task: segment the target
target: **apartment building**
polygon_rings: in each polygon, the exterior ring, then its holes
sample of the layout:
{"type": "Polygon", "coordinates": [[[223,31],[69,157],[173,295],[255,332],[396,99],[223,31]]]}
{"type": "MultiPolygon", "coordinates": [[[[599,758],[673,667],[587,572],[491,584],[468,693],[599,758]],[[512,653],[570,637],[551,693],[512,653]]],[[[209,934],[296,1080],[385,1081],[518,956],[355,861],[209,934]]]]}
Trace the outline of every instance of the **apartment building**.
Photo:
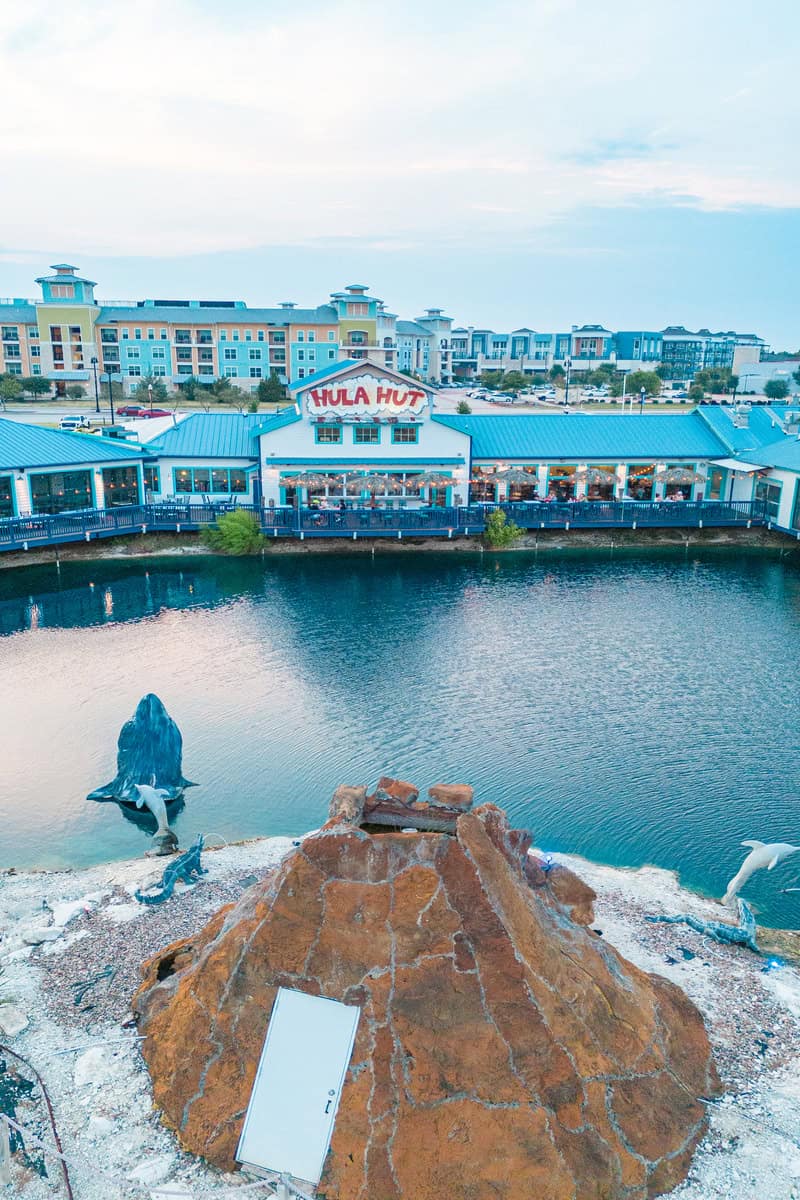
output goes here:
{"type": "Polygon", "coordinates": [[[252,308],[240,300],[148,299],[130,302],[95,300],[95,283],[80,276],[75,266],[61,262],[51,268],[53,274],[37,278],[42,298],[0,301],[0,371],[22,376],[43,375],[61,395],[72,382],[91,388],[94,374],[121,379],[128,392],[144,377],[162,378],[171,388],[192,377],[204,382],[226,377],[243,390],[253,390],[274,371],[283,382],[295,383],[344,359],[360,360],[385,369],[411,373],[434,385],[472,379],[489,370],[543,374],[555,365],[570,362],[574,370],[591,370],[608,363],[629,370],[662,365],[673,379],[689,380],[700,368],[718,366],[739,370],[758,361],[769,348],[757,335],[670,327],[661,331],[611,331],[599,324],[574,325],[568,332],[542,332],[524,326],[505,333],[483,328],[458,326],[439,308],[429,308],[413,320],[402,320],[363,284],[350,284],[316,307],[300,308],[288,300],[269,308],[252,308]]]}

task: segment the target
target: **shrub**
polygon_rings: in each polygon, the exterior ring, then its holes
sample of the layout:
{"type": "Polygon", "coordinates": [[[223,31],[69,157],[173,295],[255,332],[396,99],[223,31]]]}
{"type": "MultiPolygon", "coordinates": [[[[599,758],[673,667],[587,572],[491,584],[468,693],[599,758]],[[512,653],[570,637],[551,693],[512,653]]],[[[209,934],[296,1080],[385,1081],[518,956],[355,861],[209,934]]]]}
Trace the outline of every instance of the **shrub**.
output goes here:
{"type": "Polygon", "coordinates": [[[495,509],[487,516],[483,538],[484,544],[493,549],[509,547],[523,535],[524,530],[513,522],[507,520],[506,514],[500,509],[495,509]]]}
{"type": "Polygon", "coordinates": [[[704,398],[704,391],[701,385],[693,384],[689,390],[689,399],[696,401],[702,401],[704,398]]]}
{"type": "Polygon", "coordinates": [[[202,531],[202,539],[205,545],[214,551],[226,554],[240,556],[259,553],[265,548],[266,539],[261,532],[257,518],[254,514],[243,509],[237,509],[219,516],[214,525],[202,531]]]}
{"type": "Polygon", "coordinates": [[[470,415],[472,411],[471,405],[464,399],[460,399],[456,407],[456,413],[463,415],[470,415]]]}

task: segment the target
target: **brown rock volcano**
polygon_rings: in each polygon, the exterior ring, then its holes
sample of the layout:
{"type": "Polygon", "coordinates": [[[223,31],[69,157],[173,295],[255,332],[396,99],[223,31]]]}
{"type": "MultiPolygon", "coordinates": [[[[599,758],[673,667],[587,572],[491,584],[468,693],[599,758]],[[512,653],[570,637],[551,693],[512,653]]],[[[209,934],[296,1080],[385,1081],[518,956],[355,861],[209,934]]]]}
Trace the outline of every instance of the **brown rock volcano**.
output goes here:
{"type": "Polygon", "coordinates": [[[282,985],[361,1006],[362,1016],[319,1194],[332,1200],[523,1200],[641,1200],[670,1189],[683,1178],[704,1125],[703,1097],[718,1086],[702,1019],[687,997],[667,981],[641,972],[577,921],[590,920],[592,892],[562,867],[546,873],[528,856],[529,835],[509,829],[503,812],[489,805],[456,817],[455,833],[367,832],[340,816],[301,844],[271,877],[250,889],[237,905],[222,910],[196,938],[174,944],[145,965],[145,981],[134,1000],[157,1105],[186,1148],[230,1169],[277,988],[282,985]]]}

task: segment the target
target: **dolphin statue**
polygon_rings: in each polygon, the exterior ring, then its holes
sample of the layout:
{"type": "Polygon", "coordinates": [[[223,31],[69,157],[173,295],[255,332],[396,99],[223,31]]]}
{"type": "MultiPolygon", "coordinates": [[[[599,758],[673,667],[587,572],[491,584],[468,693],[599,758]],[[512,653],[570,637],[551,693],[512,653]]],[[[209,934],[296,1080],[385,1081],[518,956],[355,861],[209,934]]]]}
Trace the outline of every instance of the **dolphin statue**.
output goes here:
{"type": "Polygon", "coordinates": [[[136,807],[140,809],[144,806],[152,813],[157,823],[156,837],[162,837],[170,833],[165,800],[169,794],[166,789],[153,787],[154,777],[151,784],[135,784],[134,788],[138,794],[136,801],[136,807]]]}
{"type": "Polygon", "coordinates": [[[744,860],[738,872],[729,882],[722,902],[727,905],[741,889],[756,870],[766,867],[770,871],[779,863],[793,854],[800,850],[800,846],[796,846],[786,843],[771,843],[767,844],[757,840],[749,840],[741,842],[741,845],[752,849],[744,860]]]}

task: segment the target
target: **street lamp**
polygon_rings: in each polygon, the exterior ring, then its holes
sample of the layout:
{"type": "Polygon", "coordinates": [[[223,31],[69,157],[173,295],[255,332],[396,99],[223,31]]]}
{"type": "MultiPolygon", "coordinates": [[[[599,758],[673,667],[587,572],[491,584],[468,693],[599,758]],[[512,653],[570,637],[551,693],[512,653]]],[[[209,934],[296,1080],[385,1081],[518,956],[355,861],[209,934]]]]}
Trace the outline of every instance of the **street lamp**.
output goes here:
{"type": "Polygon", "coordinates": [[[98,360],[96,356],[93,356],[90,361],[93,372],[94,380],[94,386],[96,406],[96,414],[100,414],[99,388],[98,379],[98,360]]]}
{"type": "Polygon", "coordinates": [[[566,378],[565,389],[565,406],[568,406],[569,400],[570,375],[571,369],[571,359],[568,357],[565,361],[566,378]]]}
{"type": "Polygon", "coordinates": [[[640,390],[640,415],[643,415],[643,412],[646,394],[646,389],[643,385],[640,390]]]}
{"type": "Polygon", "coordinates": [[[111,420],[111,424],[114,425],[115,421],[115,416],[113,399],[112,378],[112,371],[109,369],[106,374],[108,386],[108,394],[111,420]]]}
{"type": "Polygon", "coordinates": [[[626,387],[628,370],[622,370],[623,377],[623,381],[621,399],[621,411],[623,415],[625,411],[626,395],[626,387]]]}
{"type": "Polygon", "coordinates": [[[152,417],[153,403],[153,388],[152,383],[148,383],[147,387],[149,402],[149,406],[150,414],[152,417]]]}

